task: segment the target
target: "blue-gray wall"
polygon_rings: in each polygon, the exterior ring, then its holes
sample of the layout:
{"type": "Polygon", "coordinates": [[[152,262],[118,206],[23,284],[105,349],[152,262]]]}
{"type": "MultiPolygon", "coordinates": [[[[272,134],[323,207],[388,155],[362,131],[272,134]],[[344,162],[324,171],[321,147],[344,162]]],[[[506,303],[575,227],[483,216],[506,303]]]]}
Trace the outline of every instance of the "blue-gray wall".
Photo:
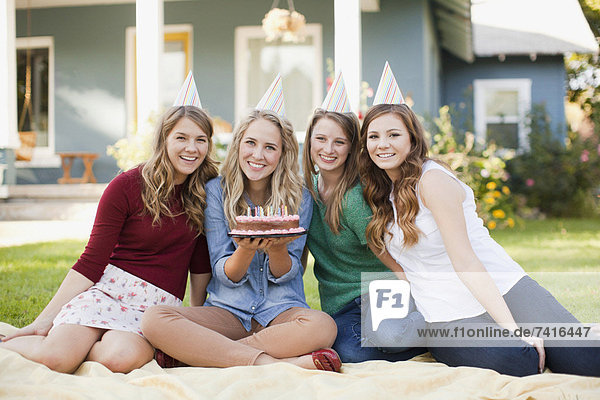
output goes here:
{"type": "Polygon", "coordinates": [[[389,61],[399,86],[405,97],[411,97],[414,102],[414,110],[418,113],[433,113],[438,109],[440,100],[439,75],[441,60],[429,2],[425,0],[380,0],[380,13],[362,13],[362,28],[363,80],[367,81],[375,92],[386,60],[389,61]]]}
{"type": "Polygon", "coordinates": [[[566,95],[566,73],[562,56],[538,56],[534,62],[528,56],[509,56],[502,62],[496,57],[477,58],[472,64],[468,64],[446,52],[443,52],[443,83],[442,100],[443,104],[458,104],[462,102],[472,105],[472,100],[464,96],[472,96],[472,87],[474,79],[509,79],[526,78],[532,80],[531,97],[532,105],[544,103],[547,111],[551,117],[554,130],[558,133],[566,134],[566,121],[564,104],[566,95]]]}
{"type": "MultiPolygon", "coordinates": [[[[105,154],[107,146],[126,136],[125,83],[125,32],[127,27],[135,25],[135,4],[81,7],[61,7],[45,9],[31,9],[31,36],[52,36],[54,40],[55,68],[55,123],[56,151],[94,151],[101,155],[94,165],[94,172],[99,182],[108,182],[117,174],[118,168],[113,158],[105,154]],[[72,100],[87,93],[102,98],[109,106],[91,111],[73,107],[72,100]]],[[[165,24],[193,24],[193,57],[194,73],[203,104],[212,115],[218,115],[232,122],[234,117],[234,34],[236,25],[259,25],[272,4],[272,0],[197,0],[164,3],[165,24]]],[[[296,9],[304,15],[309,23],[321,23],[323,28],[323,71],[326,71],[326,57],[333,57],[333,1],[303,0],[296,2],[296,9]]],[[[63,174],[60,168],[18,168],[17,183],[52,183],[63,174]]],[[[17,10],[17,37],[27,36],[26,11],[17,10]]],[[[76,164],[72,176],[80,176],[84,166],[76,164]]]]}

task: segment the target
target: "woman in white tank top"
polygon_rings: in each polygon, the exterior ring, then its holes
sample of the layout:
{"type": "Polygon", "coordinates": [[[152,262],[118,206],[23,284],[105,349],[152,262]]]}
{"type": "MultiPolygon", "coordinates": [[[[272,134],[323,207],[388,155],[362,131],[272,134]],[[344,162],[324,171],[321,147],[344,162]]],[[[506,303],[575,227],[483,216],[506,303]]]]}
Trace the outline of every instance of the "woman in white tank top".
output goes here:
{"type": "MultiPolygon", "coordinates": [[[[367,227],[366,236],[372,248],[382,251],[386,249],[404,269],[418,309],[433,329],[452,329],[458,339],[466,323],[488,324],[512,334],[519,331],[519,323],[561,323],[578,324],[577,320],[544,289],[531,279],[490,236],[477,214],[473,191],[446,168],[427,157],[428,150],[423,128],[412,110],[405,104],[377,104],[366,113],[361,132],[361,148],[360,170],[366,199],[373,211],[373,217],[367,227]]],[[[476,342],[472,340],[436,341],[429,340],[429,349],[436,359],[451,366],[472,366],[493,369],[501,373],[523,376],[542,371],[545,364],[554,372],[600,376],[600,348],[597,341],[586,347],[574,347],[533,336],[521,338],[513,336],[499,341],[476,342]]]]}

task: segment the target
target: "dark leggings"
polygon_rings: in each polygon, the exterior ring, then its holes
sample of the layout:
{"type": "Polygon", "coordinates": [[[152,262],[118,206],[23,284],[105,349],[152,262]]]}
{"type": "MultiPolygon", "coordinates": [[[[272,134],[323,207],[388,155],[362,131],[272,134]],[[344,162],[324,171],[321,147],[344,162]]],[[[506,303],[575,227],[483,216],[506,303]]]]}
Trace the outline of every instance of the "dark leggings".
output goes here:
{"type": "MultiPolygon", "coordinates": [[[[471,366],[492,369],[500,373],[517,376],[537,374],[538,358],[538,352],[533,347],[519,340],[513,340],[514,347],[429,347],[430,351],[435,359],[450,366],[471,366]]],[[[510,291],[503,296],[514,318],[517,323],[578,323],[579,321],[555,299],[552,295],[529,276],[525,276],[516,283],[510,291]]],[[[561,347],[557,347],[557,343],[553,343],[545,340],[546,365],[552,372],[590,376],[600,376],[600,345],[597,341],[590,343],[590,347],[570,346],[568,342],[561,342],[561,347]]],[[[478,323],[493,324],[493,320],[487,312],[478,316],[457,321],[430,324],[430,328],[449,328],[457,324],[478,323]]]]}

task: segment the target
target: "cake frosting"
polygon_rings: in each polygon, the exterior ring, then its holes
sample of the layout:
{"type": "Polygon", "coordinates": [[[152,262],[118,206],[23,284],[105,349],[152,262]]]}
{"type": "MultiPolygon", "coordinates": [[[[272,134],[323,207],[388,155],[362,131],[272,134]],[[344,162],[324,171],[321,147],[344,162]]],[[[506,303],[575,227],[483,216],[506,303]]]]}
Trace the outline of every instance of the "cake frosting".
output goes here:
{"type": "Polygon", "coordinates": [[[299,227],[299,215],[262,215],[262,211],[254,216],[248,215],[236,216],[236,225],[235,229],[231,230],[230,234],[237,235],[246,235],[250,236],[257,235],[275,235],[301,233],[306,229],[299,227]]]}

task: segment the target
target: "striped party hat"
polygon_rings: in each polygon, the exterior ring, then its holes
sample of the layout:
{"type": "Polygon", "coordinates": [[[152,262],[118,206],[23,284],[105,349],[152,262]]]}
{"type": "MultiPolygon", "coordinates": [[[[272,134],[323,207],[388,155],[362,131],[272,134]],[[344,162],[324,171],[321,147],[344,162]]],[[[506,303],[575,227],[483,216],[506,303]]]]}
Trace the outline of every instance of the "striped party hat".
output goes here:
{"type": "Polygon", "coordinates": [[[275,112],[282,117],[285,116],[285,110],[283,93],[282,86],[282,79],[280,74],[277,75],[272,83],[256,106],[255,108],[259,110],[271,110],[275,112]]]}
{"type": "Polygon", "coordinates": [[[405,102],[388,62],[386,61],[376,93],[373,101],[373,105],[384,104],[404,104],[405,102]]]}
{"type": "Polygon", "coordinates": [[[348,113],[352,112],[350,104],[342,74],[341,70],[336,76],[334,81],[331,86],[321,106],[321,108],[327,111],[342,113],[348,113]]]}
{"type": "Polygon", "coordinates": [[[199,107],[197,108],[202,108],[199,96],[192,73],[190,70],[174,102],[173,106],[185,106],[189,105],[199,107]]]}

